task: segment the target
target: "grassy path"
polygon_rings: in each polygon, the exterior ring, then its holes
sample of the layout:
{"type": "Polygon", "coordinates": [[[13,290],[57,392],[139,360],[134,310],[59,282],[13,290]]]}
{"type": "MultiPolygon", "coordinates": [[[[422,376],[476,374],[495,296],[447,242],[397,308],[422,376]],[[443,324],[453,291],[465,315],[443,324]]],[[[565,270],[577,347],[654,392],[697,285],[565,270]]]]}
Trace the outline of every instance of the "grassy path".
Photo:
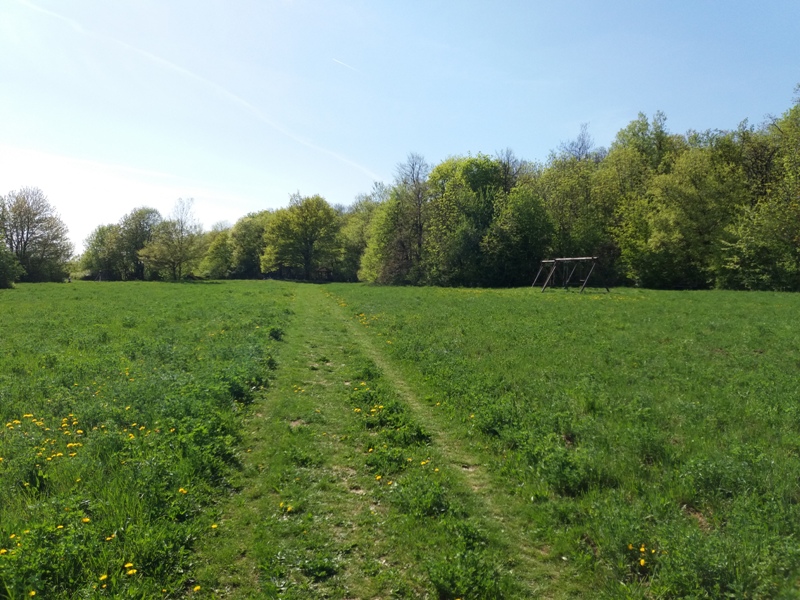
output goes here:
{"type": "Polygon", "coordinates": [[[475,497],[477,506],[502,541],[502,551],[515,558],[514,576],[531,596],[553,598],[580,596],[580,585],[572,581],[566,567],[549,560],[549,547],[536,543],[529,530],[530,518],[528,514],[533,509],[527,499],[509,493],[505,484],[494,481],[498,473],[485,468],[492,456],[473,442],[463,437],[444,412],[436,411],[435,391],[400,365],[391,360],[382,350],[384,345],[392,342],[384,337],[371,334],[363,321],[347,305],[344,299],[337,298],[339,320],[347,327],[348,334],[377,365],[411,409],[415,417],[424,428],[431,433],[433,443],[439,448],[444,462],[464,480],[475,497]],[[428,402],[420,400],[423,395],[428,402]]]}
{"type": "Polygon", "coordinates": [[[221,504],[217,526],[200,549],[203,565],[199,579],[208,597],[231,598],[493,598],[568,597],[570,587],[559,580],[560,565],[546,559],[546,550],[529,542],[521,499],[496,492],[481,455],[451,432],[447,423],[419,399],[399,368],[388,361],[342,301],[333,297],[324,286],[285,286],[294,312],[280,351],[278,375],[274,384],[252,407],[238,491],[221,504]]]}

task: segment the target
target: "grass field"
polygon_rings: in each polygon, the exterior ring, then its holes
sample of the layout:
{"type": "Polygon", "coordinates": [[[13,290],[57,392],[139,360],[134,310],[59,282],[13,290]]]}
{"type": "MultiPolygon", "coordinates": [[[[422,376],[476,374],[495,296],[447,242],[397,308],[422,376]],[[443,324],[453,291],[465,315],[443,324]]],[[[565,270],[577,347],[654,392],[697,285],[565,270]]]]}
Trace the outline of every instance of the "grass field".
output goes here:
{"type": "Polygon", "coordinates": [[[76,284],[24,286],[0,293],[0,555],[0,598],[178,597],[274,598],[800,598],[800,593],[800,298],[790,294],[621,290],[580,295],[563,291],[393,288],[341,284],[320,286],[273,282],[228,282],[219,284],[76,284]]]}

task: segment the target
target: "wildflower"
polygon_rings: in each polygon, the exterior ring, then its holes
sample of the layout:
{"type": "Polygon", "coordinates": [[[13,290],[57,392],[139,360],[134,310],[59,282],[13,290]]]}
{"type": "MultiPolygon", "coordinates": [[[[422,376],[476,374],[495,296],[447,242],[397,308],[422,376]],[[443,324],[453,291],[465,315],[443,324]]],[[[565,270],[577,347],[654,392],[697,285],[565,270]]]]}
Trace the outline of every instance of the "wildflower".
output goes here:
{"type": "Polygon", "coordinates": [[[2,555],[7,554],[8,550],[4,548],[0,548],[0,555],[2,555]]]}
{"type": "Polygon", "coordinates": [[[136,574],[137,573],[137,569],[129,569],[126,573],[126,575],[131,576],[136,574]]]}
{"type": "Polygon", "coordinates": [[[108,577],[108,575],[106,574],[104,574],[99,577],[100,582],[101,581],[105,581],[108,577]]]}
{"type": "Polygon", "coordinates": [[[217,529],[218,525],[216,524],[212,524],[211,527],[213,529],[217,529]]]}
{"type": "Polygon", "coordinates": [[[55,528],[59,530],[64,528],[64,526],[63,525],[59,525],[55,528]]]}
{"type": "Polygon", "coordinates": [[[195,592],[197,592],[201,590],[201,586],[199,585],[198,585],[193,588],[194,593],[195,592]]]}
{"type": "Polygon", "coordinates": [[[36,596],[36,591],[32,591],[34,590],[30,591],[28,595],[31,597],[32,597],[36,596]]]}
{"type": "Polygon", "coordinates": [[[375,479],[379,481],[382,477],[381,475],[376,475],[375,479]]]}
{"type": "Polygon", "coordinates": [[[369,448],[368,452],[371,453],[373,452],[373,448],[369,448]]]}
{"type": "Polygon", "coordinates": [[[640,552],[643,553],[645,552],[645,547],[643,544],[640,548],[640,552]]]}
{"type": "Polygon", "coordinates": [[[125,564],[124,567],[125,568],[127,569],[133,567],[133,563],[129,562],[125,564]]]}
{"type": "Polygon", "coordinates": [[[85,516],[82,520],[83,523],[88,523],[90,522],[90,518],[86,517],[85,516]]]}
{"type": "Polygon", "coordinates": [[[641,558],[639,562],[640,566],[645,566],[646,562],[645,559],[641,558]]]}
{"type": "Polygon", "coordinates": [[[182,494],[186,494],[188,493],[187,490],[181,487],[178,491],[182,494]]]}
{"type": "Polygon", "coordinates": [[[632,544],[628,544],[628,550],[633,550],[633,546],[632,544]]]}

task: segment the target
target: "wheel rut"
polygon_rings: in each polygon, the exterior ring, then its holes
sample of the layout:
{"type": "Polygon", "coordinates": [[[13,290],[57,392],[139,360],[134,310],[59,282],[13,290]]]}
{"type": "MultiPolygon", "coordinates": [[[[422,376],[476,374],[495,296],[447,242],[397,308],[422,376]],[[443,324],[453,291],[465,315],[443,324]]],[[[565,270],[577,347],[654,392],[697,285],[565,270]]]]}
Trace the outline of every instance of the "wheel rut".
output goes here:
{"type": "Polygon", "coordinates": [[[377,366],[418,420],[430,434],[432,441],[451,468],[460,473],[467,487],[471,489],[490,525],[496,527],[506,542],[509,553],[517,564],[513,574],[535,598],[562,597],[557,591],[561,570],[553,566],[553,561],[547,561],[547,550],[545,546],[532,543],[526,533],[530,524],[523,516],[509,512],[508,506],[519,505],[519,498],[514,498],[493,484],[491,473],[484,463],[485,459],[472,452],[465,443],[450,431],[444,419],[433,414],[430,409],[419,397],[397,365],[381,351],[376,343],[356,322],[341,302],[335,307],[333,298],[329,298],[330,314],[343,324],[349,336],[377,366]]]}

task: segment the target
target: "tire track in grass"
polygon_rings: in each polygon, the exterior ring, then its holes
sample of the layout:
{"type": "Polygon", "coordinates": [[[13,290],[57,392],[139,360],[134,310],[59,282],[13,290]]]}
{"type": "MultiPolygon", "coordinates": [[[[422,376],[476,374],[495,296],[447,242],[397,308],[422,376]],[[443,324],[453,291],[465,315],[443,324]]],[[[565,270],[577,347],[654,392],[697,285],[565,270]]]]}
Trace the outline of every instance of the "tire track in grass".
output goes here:
{"type": "Polygon", "coordinates": [[[279,368],[273,385],[254,405],[248,419],[243,464],[237,492],[221,504],[215,530],[201,548],[201,588],[219,598],[349,598],[422,597],[426,585],[415,572],[409,556],[395,550],[392,532],[386,535],[386,511],[380,500],[379,483],[365,468],[360,429],[348,404],[349,388],[342,385],[358,358],[356,346],[348,339],[347,330],[336,320],[331,320],[326,301],[313,286],[294,285],[293,318],[280,353],[279,368]]]}
{"type": "Polygon", "coordinates": [[[431,435],[433,443],[440,451],[443,458],[454,471],[458,471],[475,497],[487,519],[503,541],[505,552],[515,558],[514,577],[523,584],[532,597],[558,598],[581,596],[581,586],[571,584],[565,567],[556,564],[552,559],[548,560],[548,549],[532,543],[526,533],[529,522],[524,513],[530,509],[523,500],[504,491],[502,485],[494,485],[492,475],[484,465],[488,462],[489,456],[481,456],[473,452],[464,441],[455,436],[445,419],[438,417],[419,398],[400,369],[380,350],[375,342],[357,323],[351,310],[347,309],[346,301],[329,294],[331,303],[335,300],[339,307],[336,311],[339,321],[346,327],[351,338],[355,340],[366,355],[377,365],[419,422],[431,435]]]}

